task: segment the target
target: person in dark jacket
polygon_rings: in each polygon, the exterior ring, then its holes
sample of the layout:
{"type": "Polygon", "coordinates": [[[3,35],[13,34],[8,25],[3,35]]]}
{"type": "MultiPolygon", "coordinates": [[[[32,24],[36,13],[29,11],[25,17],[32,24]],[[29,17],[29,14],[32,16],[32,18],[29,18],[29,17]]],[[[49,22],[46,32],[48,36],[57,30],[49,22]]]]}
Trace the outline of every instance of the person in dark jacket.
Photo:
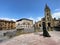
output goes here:
{"type": "Polygon", "coordinates": [[[45,22],[42,23],[43,27],[43,36],[46,37],[51,37],[46,29],[46,25],[45,22]]]}

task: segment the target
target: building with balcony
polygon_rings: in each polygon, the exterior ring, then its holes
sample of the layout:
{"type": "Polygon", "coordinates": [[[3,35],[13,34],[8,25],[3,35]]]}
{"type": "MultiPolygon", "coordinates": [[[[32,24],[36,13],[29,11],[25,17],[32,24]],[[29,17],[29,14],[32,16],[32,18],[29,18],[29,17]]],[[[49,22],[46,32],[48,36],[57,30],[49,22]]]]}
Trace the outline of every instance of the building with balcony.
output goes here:
{"type": "Polygon", "coordinates": [[[24,18],[17,20],[16,23],[16,29],[28,29],[33,27],[33,20],[28,19],[24,18]]]}

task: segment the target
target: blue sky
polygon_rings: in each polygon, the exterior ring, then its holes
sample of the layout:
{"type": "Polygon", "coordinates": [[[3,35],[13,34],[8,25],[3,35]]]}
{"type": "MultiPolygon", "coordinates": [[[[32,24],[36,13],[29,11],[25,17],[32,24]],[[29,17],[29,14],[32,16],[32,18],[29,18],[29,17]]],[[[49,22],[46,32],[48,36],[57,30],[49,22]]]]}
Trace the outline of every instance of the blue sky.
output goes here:
{"type": "Polygon", "coordinates": [[[46,4],[50,7],[51,11],[51,15],[54,17],[59,18],[60,16],[60,0],[0,0],[0,18],[8,19],[12,19],[15,20],[16,19],[27,18],[35,20],[40,20],[43,16],[44,18],[44,12],[45,4],[46,4]]]}

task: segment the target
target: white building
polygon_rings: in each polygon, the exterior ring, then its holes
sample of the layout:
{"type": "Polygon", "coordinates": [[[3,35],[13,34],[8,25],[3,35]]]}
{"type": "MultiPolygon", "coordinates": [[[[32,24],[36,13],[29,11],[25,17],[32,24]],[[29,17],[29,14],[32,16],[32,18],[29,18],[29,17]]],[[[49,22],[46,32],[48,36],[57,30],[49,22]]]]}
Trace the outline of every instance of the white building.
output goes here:
{"type": "Polygon", "coordinates": [[[16,29],[23,29],[32,28],[33,26],[33,20],[28,19],[24,18],[17,20],[16,23],[16,29]]]}

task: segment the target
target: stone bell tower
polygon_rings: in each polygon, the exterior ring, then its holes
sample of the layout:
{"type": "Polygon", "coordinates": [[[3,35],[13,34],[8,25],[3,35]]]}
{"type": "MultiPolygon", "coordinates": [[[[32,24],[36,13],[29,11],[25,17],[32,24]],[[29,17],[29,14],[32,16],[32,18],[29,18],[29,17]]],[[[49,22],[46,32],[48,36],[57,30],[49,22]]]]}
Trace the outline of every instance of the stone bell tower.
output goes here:
{"type": "Polygon", "coordinates": [[[44,12],[45,10],[45,20],[46,28],[47,30],[51,30],[51,29],[53,25],[52,24],[52,20],[51,11],[49,7],[48,7],[46,3],[45,7],[44,12]]]}

